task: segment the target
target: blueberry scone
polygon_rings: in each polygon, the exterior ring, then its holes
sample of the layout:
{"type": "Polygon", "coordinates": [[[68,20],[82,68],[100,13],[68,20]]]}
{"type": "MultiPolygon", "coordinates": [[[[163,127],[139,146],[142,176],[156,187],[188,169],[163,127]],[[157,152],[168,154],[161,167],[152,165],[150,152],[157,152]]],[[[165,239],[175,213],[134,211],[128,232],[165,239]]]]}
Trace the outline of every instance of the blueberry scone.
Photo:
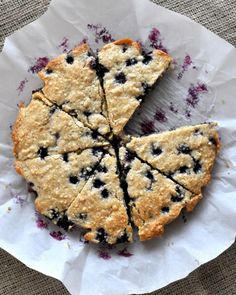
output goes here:
{"type": "Polygon", "coordinates": [[[94,176],[88,180],[82,191],[80,192],[67,211],[67,215],[70,221],[79,226],[87,230],[87,232],[84,236],[85,239],[96,243],[101,242],[112,244],[121,242],[132,241],[132,229],[130,225],[125,202],[124,194],[120,184],[119,174],[117,164],[117,160],[114,155],[106,154],[96,169],[94,176]]]}
{"type": "Polygon", "coordinates": [[[39,157],[22,161],[16,161],[15,166],[18,173],[26,178],[33,190],[37,193],[37,197],[35,201],[35,205],[38,212],[52,220],[56,224],[66,229],[71,225],[66,216],[66,212],[70,205],[77,196],[93,173],[101,160],[104,153],[103,148],[95,148],[91,149],[87,149],[79,153],[71,152],[73,153],[65,153],[61,155],[57,155],[47,156],[43,159],[39,157]]]}
{"type": "Polygon", "coordinates": [[[182,127],[175,130],[141,137],[133,137],[127,145],[128,149],[134,152],[142,159],[163,173],[179,183],[189,190],[197,194],[201,193],[202,188],[208,184],[211,178],[211,171],[214,165],[215,159],[220,147],[220,143],[219,136],[215,128],[215,123],[209,123],[193,126],[182,127]]]}
{"type": "Polygon", "coordinates": [[[155,84],[158,79],[168,68],[172,60],[170,56],[163,51],[157,50],[147,54],[142,52],[140,44],[130,39],[122,39],[106,45],[99,51],[98,56],[100,67],[100,73],[103,77],[103,85],[105,93],[108,110],[108,116],[113,133],[116,135],[120,133],[136,109],[140,104],[148,90],[155,84]]]}
{"type": "Polygon", "coordinates": [[[109,124],[106,115],[106,108],[103,91],[93,65],[96,64],[95,58],[91,54],[91,50],[87,44],[83,44],[71,50],[68,54],[63,54],[51,60],[43,70],[39,72],[39,76],[44,82],[44,86],[42,90],[47,99],[59,106],[65,111],[72,115],[77,117],[79,121],[80,121],[92,129],[97,131],[101,134],[107,134],[110,130],[109,124]]]}
{"type": "Polygon", "coordinates": [[[80,122],[50,103],[41,93],[35,93],[31,101],[28,106],[21,105],[19,113],[15,124],[13,128],[12,136],[14,145],[14,154],[17,159],[22,160],[33,158],[39,156],[43,158],[50,154],[61,153],[79,150],[95,146],[109,145],[108,143],[103,137],[99,136],[97,132],[86,127],[80,122]]]}
{"type": "Polygon", "coordinates": [[[197,195],[192,193],[149,166],[149,165],[141,161],[133,154],[123,147],[119,151],[120,160],[123,168],[125,180],[127,184],[127,188],[130,199],[131,217],[134,225],[138,227],[138,233],[141,241],[152,239],[154,237],[163,234],[165,225],[169,223],[174,219],[178,217],[182,209],[185,208],[189,211],[192,211],[195,206],[201,198],[201,194],[197,195]]]}

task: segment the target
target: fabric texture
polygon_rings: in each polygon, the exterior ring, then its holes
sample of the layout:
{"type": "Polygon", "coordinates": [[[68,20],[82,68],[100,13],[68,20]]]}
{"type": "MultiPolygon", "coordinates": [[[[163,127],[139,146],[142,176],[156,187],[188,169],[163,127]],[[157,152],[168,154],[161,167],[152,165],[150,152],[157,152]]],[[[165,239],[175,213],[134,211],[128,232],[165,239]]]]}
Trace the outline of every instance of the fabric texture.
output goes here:
{"type": "MultiPolygon", "coordinates": [[[[231,295],[236,294],[236,242],[232,246],[217,258],[207,264],[203,265],[193,272],[186,278],[173,283],[166,287],[152,293],[152,295],[170,295],[174,294],[209,295],[231,295]]],[[[200,23],[232,44],[236,47],[236,4],[235,0],[201,0],[197,1],[187,0],[154,0],[153,2],[185,15],[200,23]]],[[[30,269],[3,250],[0,250],[0,294],[11,295],[68,295],[69,293],[60,282],[30,269]]],[[[31,22],[36,19],[45,12],[49,4],[50,0],[0,0],[0,49],[2,48],[5,37],[11,34],[16,30],[31,22]]]]}

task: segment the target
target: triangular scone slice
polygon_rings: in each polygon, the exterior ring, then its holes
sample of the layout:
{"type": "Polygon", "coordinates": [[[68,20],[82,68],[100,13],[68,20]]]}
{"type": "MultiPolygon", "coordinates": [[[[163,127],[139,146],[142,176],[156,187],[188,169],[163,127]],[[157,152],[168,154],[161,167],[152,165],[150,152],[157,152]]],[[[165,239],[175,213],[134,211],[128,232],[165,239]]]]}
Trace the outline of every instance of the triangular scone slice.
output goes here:
{"type": "Polygon", "coordinates": [[[166,175],[170,177],[191,191],[197,194],[200,194],[203,187],[207,185],[211,179],[211,171],[213,167],[217,153],[220,147],[220,143],[219,136],[214,123],[201,124],[201,125],[182,127],[175,130],[137,138],[133,137],[131,141],[127,144],[127,148],[134,152],[142,159],[166,175]]]}
{"type": "Polygon", "coordinates": [[[138,228],[138,233],[141,241],[147,240],[159,235],[163,234],[165,225],[169,223],[174,219],[178,217],[182,209],[185,208],[189,211],[192,210],[201,198],[201,195],[196,195],[188,191],[165,176],[161,174],[156,170],[152,169],[148,164],[142,162],[131,153],[127,152],[126,148],[120,148],[119,154],[126,180],[128,193],[130,198],[130,208],[132,221],[138,228]]]}
{"type": "Polygon", "coordinates": [[[39,76],[45,83],[42,90],[45,96],[51,101],[59,106],[68,113],[75,116],[83,123],[94,130],[96,130],[101,134],[107,134],[110,130],[109,124],[106,115],[106,108],[103,91],[96,73],[96,63],[95,58],[91,55],[89,46],[87,44],[83,44],[71,50],[68,54],[63,54],[51,60],[43,70],[39,72],[39,76]]]}
{"type": "Polygon", "coordinates": [[[117,165],[117,160],[115,156],[108,154],[106,154],[97,168],[93,178],[90,178],[83,189],[67,211],[68,220],[89,231],[84,236],[85,239],[96,243],[103,242],[113,244],[121,242],[132,241],[132,229],[130,225],[125,203],[124,194],[120,184],[117,165]]]}
{"type": "Polygon", "coordinates": [[[95,168],[99,163],[104,153],[103,149],[97,148],[84,150],[80,153],[68,153],[61,155],[54,155],[45,157],[44,159],[36,158],[23,161],[16,161],[15,165],[16,171],[26,179],[30,183],[32,190],[36,191],[37,195],[35,202],[36,210],[50,219],[56,224],[66,229],[73,224],[67,220],[65,212],[82,189],[89,178],[93,173],[95,168]]]}
{"type": "Polygon", "coordinates": [[[117,135],[121,132],[128,121],[136,109],[140,104],[143,98],[148,91],[150,87],[152,87],[158,79],[168,68],[172,60],[170,56],[164,52],[159,50],[155,50],[148,54],[143,54],[140,44],[130,39],[122,39],[106,45],[99,51],[98,57],[103,76],[103,83],[108,109],[108,116],[113,133],[117,135]]]}
{"type": "Polygon", "coordinates": [[[48,154],[69,152],[73,151],[82,150],[86,148],[97,146],[108,145],[108,142],[104,140],[104,138],[98,135],[96,131],[93,131],[57,107],[49,103],[41,93],[35,93],[31,101],[28,106],[21,105],[19,113],[13,129],[12,135],[14,146],[14,155],[19,160],[23,160],[33,158],[39,156],[43,158],[48,154]]]}

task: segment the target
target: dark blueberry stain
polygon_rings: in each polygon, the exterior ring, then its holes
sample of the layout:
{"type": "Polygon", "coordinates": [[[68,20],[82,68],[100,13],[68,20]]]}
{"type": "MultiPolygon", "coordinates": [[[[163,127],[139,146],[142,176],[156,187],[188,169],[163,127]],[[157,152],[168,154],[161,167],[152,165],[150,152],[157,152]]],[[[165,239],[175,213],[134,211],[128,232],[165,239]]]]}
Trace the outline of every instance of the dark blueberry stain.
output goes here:
{"type": "Polygon", "coordinates": [[[126,78],[125,74],[123,72],[119,72],[121,73],[117,73],[115,76],[115,79],[117,83],[122,84],[123,84],[127,81],[126,78]]]}
{"type": "Polygon", "coordinates": [[[188,172],[189,168],[186,166],[181,166],[179,169],[179,173],[183,174],[188,172]]]}
{"type": "Polygon", "coordinates": [[[191,84],[191,85],[188,90],[188,95],[186,99],[187,104],[192,107],[195,108],[200,100],[200,94],[202,93],[206,93],[208,90],[206,85],[202,83],[199,83],[196,85],[191,84]]]}
{"type": "Polygon", "coordinates": [[[130,58],[132,59],[128,59],[126,62],[126,66],[131,66],[137,64],[138,62],[136,58],[130,58]]]}
{"type": "Polygon", "coordinates": [[[149,64],[152,59],[153,59],[151,55],[144,55],[143,61],[142,61],[145,65],[149,64]]]}
{"type": "Polygon", "coordinates": [[[214,137],[210,137],[209,140],[210,143],[214,145],[217,145],[216,139],[214,137]]]}
{"type": "Polygon", "coordinates": [[[99,188],[105,185],[105,183],[99,179],[95,179],[93,184],[95,188],[99,188]]]}
{"type": "Polygon", "coordinates": [[[100,243],[105,242],[106,242],[107,236],[108,236],[104,229],[103,228],[100,228],[97,230],[96,241],[97,239],[100,243]]]}
{"type": "Polygon", "coordinates": [[[166,113],[160,108],[159,107],[156,111],[155,115],[155,119],[160,122],[162,123],[167,122],[167,120],[166,113]]]}
{"type": "Polygon", "coordinates": [[[87,117],[89,117],[92,113],[89,111],[84,111],[83,114],[87,117]]]}
{"type": "Polygon", "coordinates": [[[118,238],[117,239],[116,243],[123,243],[128,242],[128,236],[126,232],[120,237],[118,238]]]}
{"type": "Polygon", "coordinates": [[[162,207],[161,210],[162,213],[168,213],[169,211],[169,207],[162,207]]]}
{"type": "Polygon", "coordinates": [[[69,64],[73,64],[74,62],[74,57],[72,55],[68,55],[66,58],[66,62],[69,64]]]}
{"type": "Polygon", "coordinates": [[[65,230],[66,230],[70,229],[68,228],[73,225],[73,222],[69,221],[68,217],[65,215],[62,216],[64,217],[59,218],[57,222],[57,225],[65,230]]]}
{"type": "Polygon", "coordinates": [[[76,184],[80,181],[79,180],[77,176],[70,176],[69,179],[70,183],[75,184],[76,184]]]}
{"type": "Polygon", "coordinates": [[[157,156],[158,156],[162,153],[162,149],[159,147],[155,147],[153,144],[152,147],[152,155],[157,156]]]}
{"type": "Polygon", "coordinates": [[[41,159],[43,159],[48,156],[48,149],[43,147],[40,147],[38,151],[38,154],[41,159]]]}
{"type": "Polygon", "coordinates": [[[84,220],[88,219],[87,218],[87,213],[79,213],[79,219],[84,220]]]}
{"type": "Polygon", "coordinates": [[[194,163],[194,165],[193,170],[195,174],[196,172],[196,174],[200,172],[202,168],[202,165],[201,165],[199,160],[195,160],[194,163]]]}
{"type": "Polygon", "coordinates": [[[46,70],[46,74],[49,75],[53,73],[53,70],[48,68],[46,70]]]}
{"type": "Polygon", "coordinates": [[[185,144],[183,144],[179,146],[178,149],[179,153],[188,154],[192,153],[191,152],[191,149],[189,148],[190,147],[185,144]]]}
{"type": "Polygon", "coordinates": [[[108,198],[109,197],[109,193],[107,189],[105,187],[101,192],[102,197],[104,198],[108,198]]]}
{"type": "Polygon", "coordinates": [[[68,153],[64,153],[63,156],[63,160],[66,162],[68,162],[68,153]]]}
{"type": "Polygon", "coordinates": [[[98,172],[107,173],[107,171],[108,171],[106,166],[98,165],[97,170],[98,172]]]}
{"type": "Polygon", "coordinates": [[[154,122],[152,121],[145,121],[140,124],[141,130],[144,135],[148,135],[155,132],[154,122]]]}

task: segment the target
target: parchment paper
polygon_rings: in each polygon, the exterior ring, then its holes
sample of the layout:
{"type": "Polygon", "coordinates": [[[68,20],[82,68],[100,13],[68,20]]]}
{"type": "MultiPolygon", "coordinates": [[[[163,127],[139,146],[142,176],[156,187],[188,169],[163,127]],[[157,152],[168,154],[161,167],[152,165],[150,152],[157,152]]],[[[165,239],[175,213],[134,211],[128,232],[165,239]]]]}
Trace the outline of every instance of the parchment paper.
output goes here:
{"type": "Polygon", "coordinates": [[[54,0],[46,14],[39,19],[7,38],[0,59],[0,215],[0,246],[30,267],[43,273],[61,280],[73,295],[88,295],[92,294],[117,295],[151,292],[185,276],[200,265],[216,257],[232,244],[235,238],[236,196],[236,112],[235,107],[236,85],[236,51],[234,47],[199,25],[187,18],[144,0],[99,0],[85,0],[75,1],[54,0]],[[163,237],[144,243],[136,242],[131,245],[122,245],[111,247],[96,246],[84,243],[78,232],[66,233],[50,223],[35,212],[33,204],[34,195],[30,193],[24,180],[14,172],[10,126],[14,123],[18,110],[17,104],[22,101],[28,104],[33,90],[43,86],[36,74],[50,58],[67,51],[87,39],[94,51],[106,42],[123,37],[129,37],[142,42],[147,51],[153,47],[168,51],[174,58],[174,67],[158,84],[126,128],[128,133],[146,134],[170,129],[178,126],[208,121],[218,121],[222,142],[222,149],[213,172],[212,183],[204,190],[204,198],[192,214],[185,214],[166,227],[166,231],[163,237]]]}

